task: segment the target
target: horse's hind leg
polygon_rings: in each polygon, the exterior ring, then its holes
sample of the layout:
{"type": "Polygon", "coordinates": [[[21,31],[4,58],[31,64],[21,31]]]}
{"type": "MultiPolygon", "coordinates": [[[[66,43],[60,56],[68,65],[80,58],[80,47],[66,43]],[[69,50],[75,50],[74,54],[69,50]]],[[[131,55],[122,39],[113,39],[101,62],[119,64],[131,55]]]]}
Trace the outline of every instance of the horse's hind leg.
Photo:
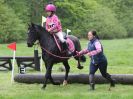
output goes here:
{"type": "Polygon", "coordinates": [[[65,74],[65,78],[63,82],[63,85],[67,85],[68,73],[69,73],[70,67],[68,63],[68,61],[64,61],[66,62],[63,62],[63,66],[64,65],[66,70],[65,74]]]}
{"type": "Polygon", "coordinates": [[[77,68],[79,69],[83,69],[83,65],[82,67],[80,61],[80,56],[78,59],[78,64],[77,68]]]}
{"type": "Polygon", "coordinates": [[[78,57],[73,57],[78,61],[77,68],[79,69],[83,69],[83,66],[81,66],[80,59],[80,57],[76,56],[78,57]]]}

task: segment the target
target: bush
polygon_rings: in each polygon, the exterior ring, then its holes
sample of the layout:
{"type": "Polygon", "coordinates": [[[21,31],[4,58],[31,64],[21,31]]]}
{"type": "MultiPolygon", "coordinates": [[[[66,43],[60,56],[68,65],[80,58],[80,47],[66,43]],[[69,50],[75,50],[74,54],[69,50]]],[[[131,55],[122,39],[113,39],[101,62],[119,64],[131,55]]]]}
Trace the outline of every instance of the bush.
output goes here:
{"type": "Polygon", "coordinates": [[[0,43],[3,43],[15,41],[22,39],[23,39],[23,37],[25,34],[25,26],[20,19],[16,16],[14,11],[1,1],[0,2],[0,43]]]}
{"type": "Polygon", "coordinates": [[[115,14],[112,10],[97,3],[96,1],[90,0],[89,1],[87,0],[80,1],[76,0],[66,0],[63,2],[57,2],[56,5],[58,6],[57,10],[57,14],[60,16],[63,26],[64,29],[68,28],[72,30],[74,35],[82,37],[85,37],[87,32],[92,29],[96,29],[98,32],[101,38],[110,38],[108,39],[115,38],[120,38],[125,37],[127,36],[127,32],[125,28],[122,25],[117,19],[115,16],[115,14]]]}

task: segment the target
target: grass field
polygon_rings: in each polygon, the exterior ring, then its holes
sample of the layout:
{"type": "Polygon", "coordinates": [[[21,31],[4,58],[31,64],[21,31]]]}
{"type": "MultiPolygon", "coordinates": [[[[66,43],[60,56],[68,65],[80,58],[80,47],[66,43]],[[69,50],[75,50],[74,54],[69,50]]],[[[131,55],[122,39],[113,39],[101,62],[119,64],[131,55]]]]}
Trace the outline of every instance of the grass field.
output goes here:
{"type": "MultiPolygon", "coordinates": [[[[133,99],[133,86],[131,85],[122,85],[118,84],[114,89],[113,87],[111,91],[108,91],[109,84],[97,84],[96,86],[96,90],[94,91],[88,91],[89,87],[88,85],[80,84],[70,84],[66,86],[54,86],[50,84],[49,83],[45,91],[41,89],[42,84],[29,84],[31,85],[15,83],[11,84],[10,81],[11,72],[9,71],[0,71],[0,99],[54,99],[103,99],[133,99]]],[[[121,39],[119,40],[103,40],[101,41],[104,47],[104,51],[108,59],[108,72],[112,74],[133,74],[133,60],[132,62],[133,56],[133,39],[121,39]]],[[[17,50],[16,55],[19,56],[32,56],[33,54],[33,48],[29,48],[25,47],[28,46],[24,42],[22,43],[17,43],[17,50]]],[[[72,59],[70,61],[71,68],[70,73],[88,73],[89,58],[87,55],[87,62],[82,65],[84,65],[84,69],[79,71],[76,67],[77,62],[72,59]]],[[[12,56],[13,52],[10,50],[6,48],[7,44],[1,44],[0,47],[0,56],[12,56]]],[[[59,73],[58,68],[63,65],[61,64],[56,64],[58,65],[54,66],[53,71],[55,73],[59,73]]],[[[81,40],[81,42],[82,48],[86,48],[87,44],[87,40],[81,40]]],[[[28,70],[27,73],[40,73],[32,70],[28,70]]],[[[17,67],[15,67],[15,72],[17,75],[17,67]]],[[[44,73],[45,72],[44,65],[42,73],[44,73]]]]}

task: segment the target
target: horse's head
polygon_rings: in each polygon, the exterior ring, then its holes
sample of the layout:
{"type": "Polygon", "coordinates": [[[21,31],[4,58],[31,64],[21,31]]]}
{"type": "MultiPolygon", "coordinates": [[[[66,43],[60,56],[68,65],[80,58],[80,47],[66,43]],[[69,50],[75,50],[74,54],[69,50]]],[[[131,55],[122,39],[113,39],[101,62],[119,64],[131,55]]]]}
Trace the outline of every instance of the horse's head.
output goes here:
{"type": "Polygon", "coordinates": [[[37,39],[38,39],[37,33],[38,33],[37,25],[36,25],[32,23],[30,24],[32,25],[29,25],[28,31],[27,35],[28,33],[27,43],[28,47],[32,47],[37,39]]]}

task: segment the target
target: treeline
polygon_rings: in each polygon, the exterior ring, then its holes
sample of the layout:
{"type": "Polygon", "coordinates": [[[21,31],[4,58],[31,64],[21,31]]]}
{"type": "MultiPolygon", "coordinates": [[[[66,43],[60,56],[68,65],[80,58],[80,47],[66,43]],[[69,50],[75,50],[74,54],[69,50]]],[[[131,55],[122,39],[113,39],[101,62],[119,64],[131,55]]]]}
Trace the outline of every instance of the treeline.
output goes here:
{"type": "Polygon", "coordinates": [[[30,9],[27,6],[27,0],[0,0],[0,43],[4,43],[9,42],[21,40],[25,39],[26,35],[26,31],[27,29],[26,25],[28,21],[29,23],[29,18],[28,14],[30,9]]]}
{"type": "Polygon", "coordinates": [[[58,10],[57,14],[60,16],[64,28],[69,28],[74,32],[72,33],[81,37],[85,37],[87,32],[92,29],[96,29],[98,32],[101,38],[109,39],[116,38],[120,38],[129,37],[133,36],[133,0],[64,0],[64,2],[56,2],[57,7],[58,5],[58,10]]]}
{"type": "Polygon", "coordinates": [[[41,17],[42,15],[46,16],[46,15],[43,10],[43,6],[49,2],[50,1],[54,1],[54,3],[57,7],[57,13],[62,23],[64,32],[67,28],[68,28],[72,30],[72,34],[77,36],[80,37],[86,37],[86,33],[90,30],[95,29],[98,31],[99,35],[102,39],[109,39],[118,38],[133,37],[133,0],[0,0],[0,43],[2,43],[21,40],[25,40],[26,38],[26,34],[28,26],[27,24],[31,22],[33,22],[37,24],[41,24],[41,17]]]}

